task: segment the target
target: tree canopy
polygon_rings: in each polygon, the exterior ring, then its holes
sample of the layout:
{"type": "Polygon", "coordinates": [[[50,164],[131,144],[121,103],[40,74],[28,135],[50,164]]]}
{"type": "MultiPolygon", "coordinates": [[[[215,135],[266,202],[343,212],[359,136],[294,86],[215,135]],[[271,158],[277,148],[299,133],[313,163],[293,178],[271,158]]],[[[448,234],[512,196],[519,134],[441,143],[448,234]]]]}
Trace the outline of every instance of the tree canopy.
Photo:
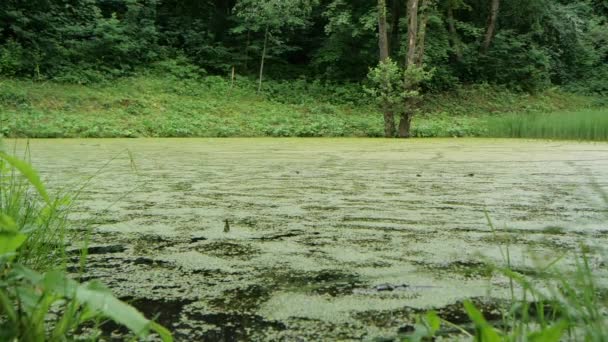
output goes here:
{"type": "MultiPolygon", "coordinates": [[[[0,75],[77,82],[88,82],[130,74],[159,60],[185,58],[210,74],[228,74],[233,67],[239,75],[259,76],[261,60],[266,59],[264,74],[277,79],[307,78],[341,82],[365,80],[370,68],[378,65],[378,4],[372,1],[352,0],[205,0],[5,0],[0,3],[0,75]]],[[[429,0],[423,63],[434,70],[433,76],[422,85],[428,91],[441,91],[461,84],[480,83],[502,84],[522,91],[535,91],[553,85],[571,86],[596,92],[608,92],[608,3],[604,0],[429,0]]],[[[406,62],[408,45],[407,0],[386,0],[386,27],[389,53],[392,60],[403,67],[406,62]]]]}

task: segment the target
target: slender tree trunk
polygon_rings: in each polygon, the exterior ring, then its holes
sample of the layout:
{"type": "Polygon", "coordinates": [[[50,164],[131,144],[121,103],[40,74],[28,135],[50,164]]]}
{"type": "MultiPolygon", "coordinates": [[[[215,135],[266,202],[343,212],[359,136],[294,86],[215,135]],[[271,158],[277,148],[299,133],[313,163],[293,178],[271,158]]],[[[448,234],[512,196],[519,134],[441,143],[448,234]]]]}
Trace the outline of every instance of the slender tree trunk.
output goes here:
{"type": "Polygon", "coordinates": [[[268,38],[269,32],[269,27],[267,24],[265,31],[264,41],[262,54],[261,59],[259,75],[258,93],[261,91],[262,87],[263,74],[264,68],[264,64],[266,55],[268,38]]]}
{"type": "Polygon", "coordinates": [[[391,47],[392,51],[399,52],[400,50],[400,33],[399,24],[402,11],[401,10],[401,0],[392,0],[392,21],[391,30],[390,34],[389,47],[391,47]]]}
{"type": "Polygon", "coordinates": [[[491,0],[491,5],[490,14],[488,19],[488,23],[482,48],[482,52],[483,54],[487,53],[492,41],[495,32],[496,26],[499,10],[500,4],[500,0],[491,0]]]}
{"type": "Polygon", "coordinates": [[[407,6],[408,24],[408,49],[406,58],[406,66],[414,65],[416,58],[416,48],[418,28],[418,0],[408,0],[407,6]]]}
{"type": "Polygon", "coordinates": [[[387,30],[386,11],[386,0],[378,0],[378,24],[379,32],[378,30],[379,38],[379,55],[380,55],[379,59],[381,63],[385,61],[389,58],[389,51],[387,30]]]}
{"type": "Polygon", "coordinates": [[[456,59],[459,63],[462,59],[462,50],[461,43],[456,30],[455,26],[455,22],[452,5],[450,2],[447,9],[447,17],[448,29],[450,34],[450,38],[456,59]]]}
{"type": "MultiPolygon", "coordinates": [[[[386,62],[389,57],[389,52],[387,28],[386,13],[386,0],[378,0],[378,32],[379,38],[378,42],[379,46],[379,63],[381,64],[386,62]]],[[[382,112],[383,111],[385,127],[385,137],[390,138],[395,137],[395,123],[394,114],[390,106],[383,106],[382,112]]]]}
{"type": "Polygon", "coordinates": [[[423,62],[424,54],[425,50],[425,46],[426,28],[428,20],[428,14],[429,0],[422,0],[422,4],[420,7],[421,16],[420,17],[420,21],[418,26],[417,43],[415,63],[418,66],[422,66],[423,62]]]}
{"type": "MultiPolygon", "coordinates": [[[[419,41],[418,36],[419,32],[418,25],[418,14],[419,0],[408,0],[407,5],[408,31],[408,47],[406,64],[406,68],[416,66],[418,57],[417,46],[419,41]]],[[[400,116],[398,135],[401,138],[409,138],[410,134],[411,122],[414,110],[413,109],[413,102],[411,99],[404,102],[404,106],[406,107],[400,116]]]]}

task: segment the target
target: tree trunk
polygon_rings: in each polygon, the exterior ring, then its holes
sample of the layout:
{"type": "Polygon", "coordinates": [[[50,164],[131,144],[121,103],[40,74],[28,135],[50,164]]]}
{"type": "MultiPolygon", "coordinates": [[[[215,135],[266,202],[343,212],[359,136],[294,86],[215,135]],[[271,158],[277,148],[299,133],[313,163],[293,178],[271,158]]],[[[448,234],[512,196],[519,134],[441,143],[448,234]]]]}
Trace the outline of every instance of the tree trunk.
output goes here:
{"type": "Polygon", "coordinates": [[[379,58],[380,62],[384,62],[385,60],[389,58],[389,51],[387,30],[386,11],[386,4],[385,0],[378,0],[378,14],[379,42],[378,40],[379,46],[379,53],[380,57],[379,58]]]}
{"type": "MultiPolygon", "coordinates": [[[[386,0],[378,0],[378,26],[379,42],[378,40],[379,48],[379,63],[381,64],[387,61],[389,57],[389,52],[386,17],[386,0]]],[[[383,110],[385,129],[385,137],[390,138],[395,137],[395,122],[393,110],[388,106],[384,106],[383,110]]]]}
{"type": "Polygon", "coordinates": [[[485,35],[484,41],[482,47],[482,52],[483,54],[487,53],[492,41],[496,27],[496,25],[500,4],[500,0],[492,0],[490,14],[488,20],[488,24],[485,35]]]}
{"type": "Polygon", "coordinates": [[[409,138],[411,135],[411,123],[413,115],[413,112],[408,108],[405,112],[401,114],[400,122],[399,123],[399,137],[402,138],[409,138]]]}
{"type": "Polygon", "coordinates": [[[401,42],[399,24],[402,11],[401,10],[401,0],[392,0],[392,11],[391,9],[392,16],[392,23],[391,27],[390,34],[389,46],[393,51],[398,53],[400,50],[400,40],[401,42]]]}
{"type": "Polygon", "coordinates": [[[385,126],[384,124],[385,136],[387,138],[391,138],[395,137],[395,122],[394,113],[390,110],[386,109],[382,112],[384,112],[384,120],[385,126]]]}
{"type": "Polygon", "coordinates": [[[423,62],[424,55],[425,49],[425,44],[426,28],[428,20],[428,12],[429,0],[422,0],[422,4],[420,8],[421,15],[420,18],[420,22],[418,26],[417,43],[415,62],[416,66],[422,66],[423,62]]]}
{"type": "Polygon", "coordinates": [[[258,93],[261,91],[262,85],[263,75],[264,65],[266,54],[267,48],[267,44],[269,32],[269,27],[267,24],[265,31],[264,41],[262,54],[260,66],[259,76],[258,93]]]}
{"type": "Polygon", "coordinates": [[[447,9],[447,17],[448,29],[450,34],[450,38],[456,59],[459,63],[462,59],[462,50],[461,43],[456,30],[455,26],[455,22],[452,5],[450,2],[447,9]]]}
{"type": "MultiPolygon", "coordinates": [[[[408,27],[408,47],[406,64],[406,68],[416,65],[417,60],[418,26],[418,4],[419,0],[408,0],[407,5],[408,27]]],[[[402,104],[407,107],[400,116],[398,135],[401,138],[410,138],[410,133],[411,121],[413,112],[411,108],[411,99],[402,104]]]]}
{"type": "MultiPolygon", "coordinates": [[[[426,31],[426,27],[428,19],[428,12],[429,0],[408,0],[407,4],[408,16],[408,48],[406,68],[419,66],[421,68],[424,55],[424,50],[426,31]],[[421,1],[421,9],[422,15],[419,22],[419,1],[421,1]]],[[[409,138],[411,135],[411,124],[415,109],[418,104],[416,99],[408,98],[403,105],[406,107],[400,117],[398,134],[400,138],[409,138]]],[[[410,84],[411,88],[405,90],[414,90],[418,88],[418,84],[410,84]]]]}
{"type": "Polygon", "coordinates": [[[408,24],[408,48],[407,55],[406,66],[414,65],[416,58],[416,48],[418,28],[418,0],[408,0],[407,6],[408,24]]]}

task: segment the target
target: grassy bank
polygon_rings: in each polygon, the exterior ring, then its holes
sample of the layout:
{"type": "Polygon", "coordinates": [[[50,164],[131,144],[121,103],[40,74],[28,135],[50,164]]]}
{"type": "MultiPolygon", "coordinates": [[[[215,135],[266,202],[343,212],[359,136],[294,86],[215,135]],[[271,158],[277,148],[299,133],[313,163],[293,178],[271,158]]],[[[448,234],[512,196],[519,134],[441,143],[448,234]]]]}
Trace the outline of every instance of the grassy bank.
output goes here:
{"type": "MultiPolygon", "coordinates": [[[[254,83],[246,79],[239,79],[233,84],[216,76],[195,80],[184,80],[173,77],[148,75],[114,81],[110,83],[87,86],[0,79],[0,131],[6,137],[216,137],[295,136],[304,137],[317,136],[362,136],[377,137],[383,134],[382,117],[366,98],[361,88],[355,85],[346,86],[326,85],[301,81],[287,82],[267,82],[263,94],[256,94],[254,83]]],[[[426,96],[423,112],[414,119],[413,134],[419,137],[454,136],[486,136],[488,119],[504,113],[524,114],[586,109],[602,105],[598,99],[570,94],[552,90],[536,95],[520,94],[487,86],[476,86],[457,90],[453,92],[426,96]]]]}

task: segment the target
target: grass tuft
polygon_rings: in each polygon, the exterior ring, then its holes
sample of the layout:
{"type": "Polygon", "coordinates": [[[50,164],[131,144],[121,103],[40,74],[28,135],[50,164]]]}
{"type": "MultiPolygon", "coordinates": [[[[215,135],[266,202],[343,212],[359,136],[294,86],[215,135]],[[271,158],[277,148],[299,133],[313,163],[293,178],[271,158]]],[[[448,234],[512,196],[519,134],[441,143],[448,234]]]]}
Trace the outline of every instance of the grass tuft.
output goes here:
{"type": "Polygon", "coordinates": [[[559,139],[572,140],[608,141],[608,111],[604,110],[582,110],[584,111],[553,113],[549,114],[517,114],[495,117],[488,120],[488,135],[492,137],[525,138],[559,139]]]}

